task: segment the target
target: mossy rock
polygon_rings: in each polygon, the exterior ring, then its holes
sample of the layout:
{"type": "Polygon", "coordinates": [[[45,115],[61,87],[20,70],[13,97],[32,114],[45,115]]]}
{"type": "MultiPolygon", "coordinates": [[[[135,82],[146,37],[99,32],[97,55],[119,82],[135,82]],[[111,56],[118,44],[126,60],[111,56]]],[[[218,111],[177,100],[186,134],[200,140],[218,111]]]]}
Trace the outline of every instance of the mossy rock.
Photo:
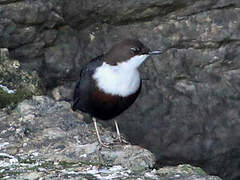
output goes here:
{"type": "Polygon", "coordinates": [[[8,106],[13,107],[15,107],[16,104],[21,101],[25,99],[30,98],[33,94],[33,93],[26,89],[20,89],[18,90],[14,93],[8,93],[2,89],[0,87],[0,108],[3,108],[8,106]]]}
{"type": "Polygon", "coordinates": [[[13,108],[14,107],[15,107],[17,103],[25,99],[30,98],[34,95],[40,95],[44,93],[44,89],[40,79],[37,74],[36,72],[28,72],[21,69],[20,64],[17,60],[15,60],[9,59],[8,52],[9,51],[5,48],[0,49],[0,108],[9,107],[13,108]]]}
{"type": "Polygon", "coordinates": [[[186,175],[196,175],[205,176],[208,174],[200,168],[192,166],[188,164],[184,164],[182,165],[181,165],[169,167],[160,168],[158,171],[158,174],[162,177],[168,177],[179,174],[186,175]]]}
{"type": "MultiPolygon", "coordinates": [[[[181,165],[169,167],[164,167],[157,170],[157,174],[161,177],[165,178],[169,178],[175,176],[179,176],[186,177],[194,175],[196,176],[203,177],[208,176],[206,172],[202,169],[201,168],[192,166],[188,164],[183,164],[181,165]]],[[[213,179],[220,180],[222,179],[213,175],[213,179]]]]}

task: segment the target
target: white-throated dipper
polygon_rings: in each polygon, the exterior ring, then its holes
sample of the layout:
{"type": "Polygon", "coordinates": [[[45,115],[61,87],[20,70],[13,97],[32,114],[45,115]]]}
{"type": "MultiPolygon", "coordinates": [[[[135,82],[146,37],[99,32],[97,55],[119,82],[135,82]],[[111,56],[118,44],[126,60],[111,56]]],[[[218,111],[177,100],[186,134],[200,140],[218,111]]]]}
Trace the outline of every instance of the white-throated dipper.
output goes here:
{"type": "MultiPolygon", "coordinates": [[[[104,146],[107,146],[101,142],[96,122],[96,118],[103,120],[108,120],[112,119],[120,114],[132,105],[138,96],[141,89],[141,80],[138,68],[148,56],[153,55],[161,54],[162,50],[152,51],[144,45],[139,40],[131,39],[126,39],[114,45],[108,52],[93,59],[83,68],[80,74],[80,79],[77,83],[75,88],[73,100],[74,102],[72,107],[73,111],[78,110],[88,113],[92,116],[99,143],[104,146]]],[[[116,120],[114,120],[119,141],[122,142],[118,126],[116,120]]]]}

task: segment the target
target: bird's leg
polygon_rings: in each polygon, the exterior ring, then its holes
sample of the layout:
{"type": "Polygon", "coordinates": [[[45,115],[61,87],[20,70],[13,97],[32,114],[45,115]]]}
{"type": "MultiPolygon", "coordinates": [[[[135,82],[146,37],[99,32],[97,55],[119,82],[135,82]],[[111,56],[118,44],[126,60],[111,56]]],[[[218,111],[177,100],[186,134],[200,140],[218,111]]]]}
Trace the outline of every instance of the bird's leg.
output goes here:
{"type": "Polygon", "coordinates": [[[116,129],[117,133],[117,137],[120,142],[121,143],[122,143],[122,139],[120,133],[117,122],[114,118],[114,122],[116,129]]]}
{"type": "Polygon", "coordinates": [[[101,144],[103,147],[107,147],[107,148],[110,146],[105,145],[101,140],[98,129],[97,125],[96,118],[93,117],[92,119],[93,119],[95,129],[100,146],[101,144]]]}
{"type": "Polygon", "coordinates": [[[114,118],[114,123],[116,128],[117,134],[117,138],[120,142],[121,143],[129,144],[128,143],[126,140],[122,139],[121,135],[120,134],[119,128],[116,120],[114,118]]]}

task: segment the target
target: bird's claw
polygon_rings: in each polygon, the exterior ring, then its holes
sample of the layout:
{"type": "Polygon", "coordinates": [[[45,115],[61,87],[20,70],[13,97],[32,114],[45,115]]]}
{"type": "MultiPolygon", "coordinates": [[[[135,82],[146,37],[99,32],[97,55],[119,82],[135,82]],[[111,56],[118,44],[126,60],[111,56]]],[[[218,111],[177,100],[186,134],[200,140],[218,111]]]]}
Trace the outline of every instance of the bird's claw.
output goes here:
{"type": "Polygon", "coordinates": [[[117,136],[114,141],[116,142],[117,141],[121,143],[122,144],[128,144],[130,143],[126,140],[125,140],[123,136],[117,136]]]}
{"type": "Polygon", "coordinates": [[[112,148],[111,144],[104,144],[103,142],[99,142],[100,149],[102,149],[104,146],[104,148],[108,148],[112,149],[112,148]]]}

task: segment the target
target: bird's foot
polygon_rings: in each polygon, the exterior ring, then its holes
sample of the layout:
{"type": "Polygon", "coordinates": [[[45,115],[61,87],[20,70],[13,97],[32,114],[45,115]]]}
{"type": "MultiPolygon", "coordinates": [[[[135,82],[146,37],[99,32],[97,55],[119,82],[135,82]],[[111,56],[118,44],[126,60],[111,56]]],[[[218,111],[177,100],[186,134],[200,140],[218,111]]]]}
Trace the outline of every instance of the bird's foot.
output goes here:
{"type": "Polygon", "coordinates": [[[116,126],[117,137],[115,141],[118,139],[118,140],[122,145],[126,144],[130,144],[121,136],[119,129],[118,124],[116,120],[114,120],[115,128],[116,126]]]}
{"type": "Polygon", "coordinates": [[[106,144],[101,141],[99,141],[99,145],[101,150],[103,146],[105,148],[110,148],[111,149],[112,148],[111,144],[106,144]]]}
{"type": "Polygon", "coordinates": [[[123,136],[117,136],[114,141],[117,142],[117,141],[121,143],[122,145],[126,145],[130,143],[126,140],[125,139],[123,136]]]}

